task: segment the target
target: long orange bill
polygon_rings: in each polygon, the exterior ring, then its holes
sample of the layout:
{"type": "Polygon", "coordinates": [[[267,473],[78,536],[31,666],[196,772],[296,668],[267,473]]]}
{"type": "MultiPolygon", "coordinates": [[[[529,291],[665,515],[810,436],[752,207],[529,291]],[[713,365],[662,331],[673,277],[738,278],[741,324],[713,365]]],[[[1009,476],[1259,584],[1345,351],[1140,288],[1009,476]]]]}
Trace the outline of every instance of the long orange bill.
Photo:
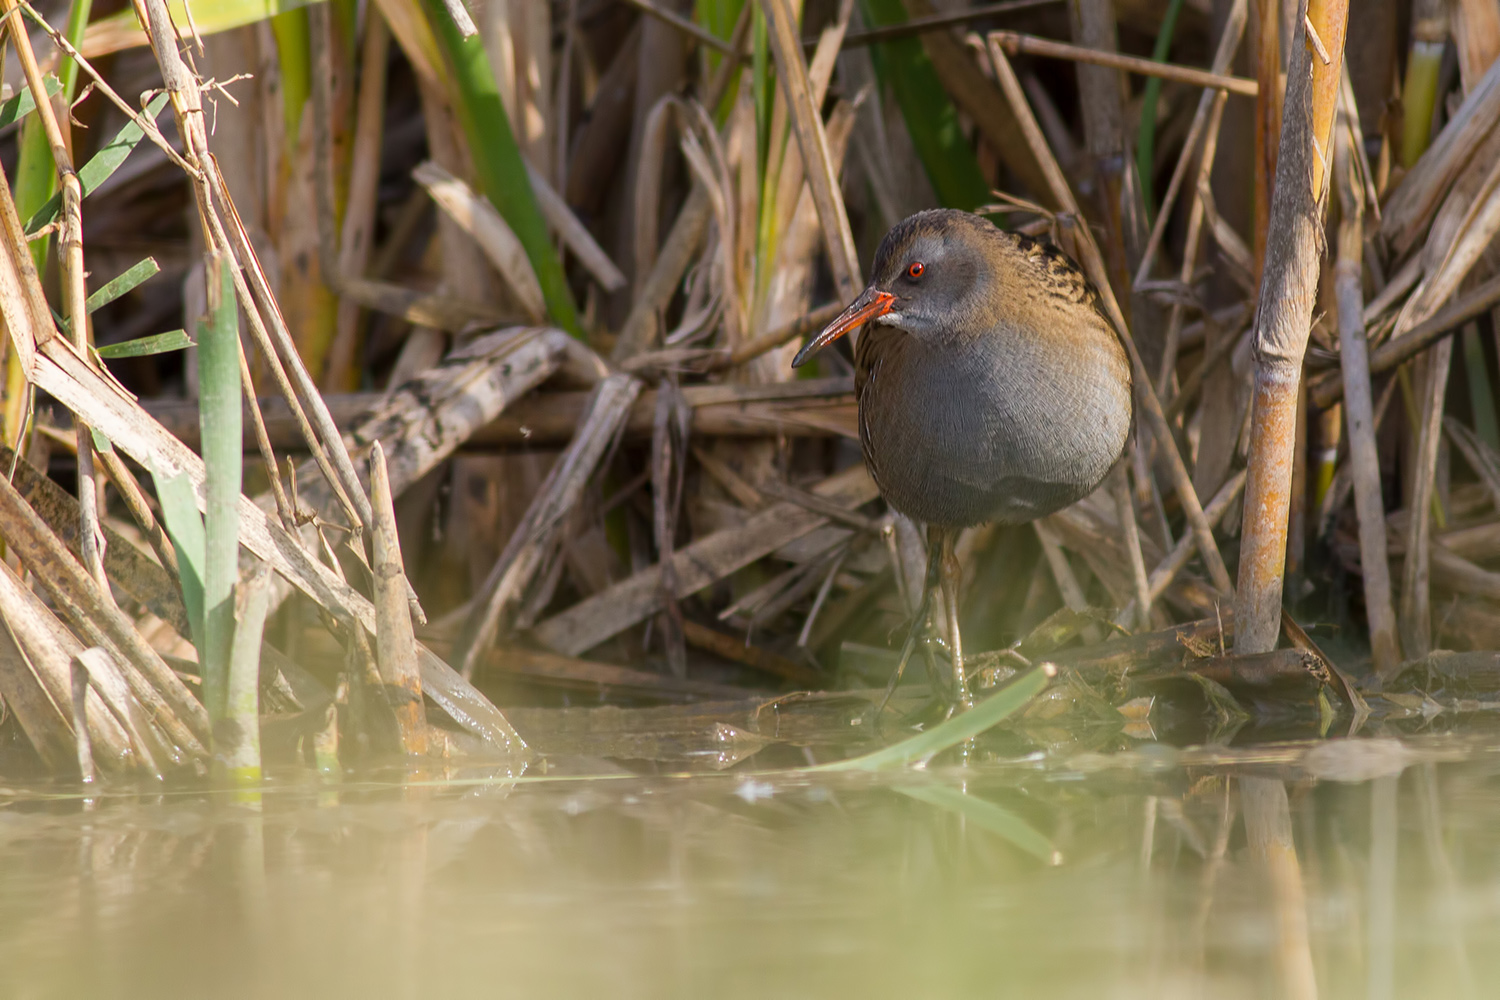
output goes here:
{"type": "Polygon", "coordinates": [[[799,367],[819,351],[851,331],[892,310],[897,296],[868,286],[851,304],[801,350],[791,363],[793,368],[799,367]]]}

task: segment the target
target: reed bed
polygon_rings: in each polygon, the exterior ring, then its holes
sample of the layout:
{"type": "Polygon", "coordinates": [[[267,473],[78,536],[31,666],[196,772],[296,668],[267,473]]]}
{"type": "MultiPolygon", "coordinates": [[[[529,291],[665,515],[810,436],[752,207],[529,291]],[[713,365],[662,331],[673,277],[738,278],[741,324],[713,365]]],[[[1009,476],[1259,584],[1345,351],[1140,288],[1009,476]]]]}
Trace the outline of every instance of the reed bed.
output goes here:
{"type": "Polygon", "coordinates": [[[1343,0],[1020,0],[983,4],[921,0],[409,0],[101,5],[5,0],[5,103],[0,106],[0,305],[6,325],[0,496],[0,692],[9,731],[55,773],[204,771],[254,781],[263,760],[301,759],[330,770],[384,753],[525,755],[506,706],[746,699],[883,686],[924,579],[921,530],[885,507],[860,458],[851,364],[835,351],[795,374],[790,356],[856,293],[880,235],[910,212],[942,204],[1054,241],[1083,264],[1132,358],[1138,418],[1125,458],[1096,495],[1030,526],[965,531],[962,627],[981,688],[1020,675],[1028,693],[1062,667],[1048,710],[1137,723],[1163,697],[1220,721],[1288,707],[1328,720],[1399,711],[1418,678],[1496,670],[1475,652],[1500,647],[1500,414],[1496,408],[1500,203],[1500,21],[1493,0],[1369,0],[1352,20],[1343,0]]]}

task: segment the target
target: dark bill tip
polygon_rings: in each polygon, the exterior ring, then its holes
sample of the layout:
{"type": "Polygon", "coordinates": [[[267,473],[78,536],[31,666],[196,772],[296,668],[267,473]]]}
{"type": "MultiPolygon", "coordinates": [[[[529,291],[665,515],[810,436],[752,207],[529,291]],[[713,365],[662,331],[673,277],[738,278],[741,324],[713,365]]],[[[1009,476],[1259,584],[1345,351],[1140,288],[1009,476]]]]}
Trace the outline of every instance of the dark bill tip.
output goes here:
{"type": "Polygon", "coordinates": [[[854,329],[891,311],[896,297],[890,293],[868,288],[816,336],[805,345],[792,361],[792,368],[798,368],[822,349],[854,329]]]}

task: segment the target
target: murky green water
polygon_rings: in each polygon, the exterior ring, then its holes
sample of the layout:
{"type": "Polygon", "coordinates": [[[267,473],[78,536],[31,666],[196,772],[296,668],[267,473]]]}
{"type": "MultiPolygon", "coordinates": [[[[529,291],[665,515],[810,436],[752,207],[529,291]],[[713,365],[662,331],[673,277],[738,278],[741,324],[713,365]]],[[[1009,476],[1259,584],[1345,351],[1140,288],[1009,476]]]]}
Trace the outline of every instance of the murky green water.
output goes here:
{"type": "Polygon", "coordinates": [[[101,794],[92,799],[36,789],[0,790],[0,997],[1209,997],[1493,997],[1500,970],[1500,733],[1208,749],[1139,744],[1120,753],[982,750],[968,763],[888,776],[755,771],[757,756],[719,773],[639,776],[598,759],[562,758],[519,777],[460,768],[408,781],[322,783],[302,774],[271,782],[256,804],[213,793],[101,794]]]}

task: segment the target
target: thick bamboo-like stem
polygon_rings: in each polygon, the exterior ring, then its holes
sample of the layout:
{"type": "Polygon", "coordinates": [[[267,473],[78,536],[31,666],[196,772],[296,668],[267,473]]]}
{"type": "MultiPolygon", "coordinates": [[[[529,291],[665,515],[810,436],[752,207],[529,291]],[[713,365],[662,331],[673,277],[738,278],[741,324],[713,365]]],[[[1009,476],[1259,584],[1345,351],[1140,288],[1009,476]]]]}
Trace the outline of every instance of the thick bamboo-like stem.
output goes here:
{"type": "Polygon", "coordinates": [[[1284,117],[1283,107],[1284,87],[1282,75],[1283,59],[1280,50],[1280,8],[1283,3],[1301,4],[1302,0],[1257,0],[1257,76],[1260,86],[1256,100],[1253,163],[1255,220],[1254,241],[1255,281],[1261,280],[1269,231],[1273,181],[1276,176],[1280,128],[1284,117]]]}
{"type": "MultiPolygon", "coordinates": [[[[1130,356],[1137,400],[1147,419],[1152,435],[1160,444],[1172,478],[1172,484],[1181,502],[1197,546],[1215,587],[1225,594],[1233,593],[1233,586],[1185,464],[1177,448],[1154,386],[1110,287],[1101,254],[1088,226],[1074,226],[1081,248],[1085,251],[1081,262],[1098,290],[1106,311],[1130,356]]],[[[989,48],[996,75],[1047,177],[1058,204],[1075,219],[1083,218],[1072,192],[1041,132],[1014,71],[1002,48],[991,38],[989,48]]]]}
{"type": "Polygon", "coordinates": [[[1361,558],[1361,571],[1374,668],[1379,676],[1388,678],[1400,663],[1387,555],[1388,545],[1377,449],[1367,342],[1362,316],[1363,191],[1355,177],[1350,148],[1353,140],[1347,120],[1335,137],[1335,173],[1343,216],[1339,228],[1335,288],[1337,301],[1341,367],[1344,375],[1346,412],[1361,558]]]}
{"type": "Polygon", "coordinates": [[[390,480],[383,450],[377,440],[371,450],[371,497],[376,519],[372,533],[377,621],[377,660],[383,687],[397,719],[403,749],[409,754],[424,754],[427,748],[426,720],[422,697],[422,683],[407,597],[408,590],[397,532],[390,480]]]}
{"type": "MultiPolygon", "coordinates": [[[[36,105],[36,114],[48,139],[63,195],[58,248],[62,285],[63,312],[79,352],[87,357],[88,329],[81,215],[82,187],[23,22],[17,0],[3,0],[4,10],[13,27],[11,36],[36,105]]],[[[103,568],[103,535],[98,522],[99,500],[91,429],[80,421],[76,423],[78,455],[78,489],[81,523],[80,548],[83,564],[108,600],[110,592],[103,568]]]]}
{"type": "Polygon", "coordinates": [[[1328,159],[1341,79],[1349,0],[1313,0],[1294,34],[1270,223],[1274,239],[1268,247],[1255,331],[1255,367],[1250,449],[1236,612],[1236,653],[1271,652],[1279,636],[1299,382],[1317,289],[1323,238],[1323,210],[1330,164],[1328,159]],[[1321,44],[1315,48],[1307,32],[1315,31],[1321,44]]]}

